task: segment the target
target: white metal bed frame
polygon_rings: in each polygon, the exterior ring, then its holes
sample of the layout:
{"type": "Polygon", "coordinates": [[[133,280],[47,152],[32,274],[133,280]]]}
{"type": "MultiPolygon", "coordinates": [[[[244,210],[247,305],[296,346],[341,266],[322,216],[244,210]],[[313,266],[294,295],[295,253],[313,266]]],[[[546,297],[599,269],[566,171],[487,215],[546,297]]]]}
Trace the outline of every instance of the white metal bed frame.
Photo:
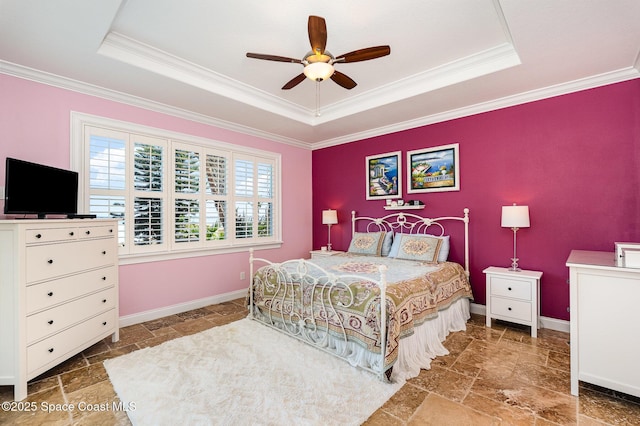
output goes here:
{"type": "MultiPolygon", "coordinates": [[[[349,274],[337,275],[322,268],[311,261],[303,259],[297,259],[276,263],[260,258],[254,257],[254,249],[250,248],[250,262],[249,317],[277,330],[349,362],[349,344],[342,320],[336,312],[334,304],[329,296],[335,290],[341,291],[343,296],[339,304],[347,308],[354,303],[354,295],[348,284],[354,280],[362,280],[376,284],[380,290],[380,300],[386,300],[387,277],[385,265],[379,265],[379,280],[373,282],[370,278],[349,274]],[[256,288],[266,288],[276,292],[272,302],[284,308],[274,317],[272,308],[266,315],[257,310],[254,304],[254,296],[256,288]],[[338,334],[319,327],[314,316],[314,301],[318,296],[321,302],[320,309],[326,319],[331,318],[337,319],[342,333],[338,334]],[[255,277],[254,261],[264,263],[262,273],[277,277],[275,283],[255,277]],[[289,308],[296,305],[287,302],[288,296],[293,298],[303,307],[296,311],[289,308]]],[[[358,221],[364,221],[366,232],[384,231],[411,234],[419,234],[444,235],[445,229],[441,222],[446,221],[462,221],[464,225],[464,267],[467,278],[469,274],[469,250],[468,237],[469,209],[465,207],[463,217],[452,216],[433,218],[424,218],[417,215],[403,212],[390,214],[381,218],[359,217],[352,210],[352,235],[355,234],[358,221]],[[434,225],[441,231],[435,234],[426,230],[434,225]]],[[[385,349],[387,345],[387,311],[377,304],[381,340],[379,356],[369,366],[359,365],[358,367],[371,372],[384,381],[388,381],[388,375],[384,372],[385,349]]]]}

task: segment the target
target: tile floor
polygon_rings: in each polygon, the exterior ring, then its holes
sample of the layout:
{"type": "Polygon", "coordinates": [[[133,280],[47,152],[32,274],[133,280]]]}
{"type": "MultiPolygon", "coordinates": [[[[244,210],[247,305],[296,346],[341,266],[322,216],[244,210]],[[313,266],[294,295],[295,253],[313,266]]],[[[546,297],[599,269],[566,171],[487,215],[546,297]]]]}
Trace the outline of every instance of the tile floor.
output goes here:
{"type": "MultiPolygon", "coordinates": [[[[568,425],[640,425],[640,398],[582,384],[579,398],[571,396],[569,390],[569,349],[568,334],[544,329],[539,331],[539,339],[531,339],[528,328],[498,323],[489,329],[484,326],[485,317],[474,315],[468,324],[467,331],[450,334],[445,343],[451,354],[434,360],[431,369],[410,380],[384,405],[369,418],[365,425],[568,425]]],[[[115,344],[106,339],[30,382],[26,401],[36,411],[24,412],[0,411],[0,424],[47,425],[130,425],[124,411],[113,410],[111,404],[118,401],[102,363],[106,359],[243,318],[246,314],[242,298],[140,324],[122,328],[119,342],[115,344]],[[73,404],[84,409],[65,410],[64,404],[73,404]]],[[[0,386],[0,402],[13,401],[12,386],[0,386]]]]}

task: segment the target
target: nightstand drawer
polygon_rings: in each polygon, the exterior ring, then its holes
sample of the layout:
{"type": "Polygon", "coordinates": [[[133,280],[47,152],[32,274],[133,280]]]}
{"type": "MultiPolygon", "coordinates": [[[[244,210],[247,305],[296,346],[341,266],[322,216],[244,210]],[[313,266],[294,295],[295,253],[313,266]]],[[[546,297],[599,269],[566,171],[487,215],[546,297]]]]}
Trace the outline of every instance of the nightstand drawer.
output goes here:
{"type": "Polygon", "coordinates": [[[509,299],[505,299],[500,297],[491,297],[491,314],[503,317],[507,317],[523,321],[532,321],[532,304],[526,302],[509,299]]]}
{"type": "Polygon", "coordinates": [[[491,279],[491,296],[498,296],[521,299],[528,301],[532,301],[532,288],[531,281],[521,281],[510,278],[497,276],[493,276],[491,279]]]}

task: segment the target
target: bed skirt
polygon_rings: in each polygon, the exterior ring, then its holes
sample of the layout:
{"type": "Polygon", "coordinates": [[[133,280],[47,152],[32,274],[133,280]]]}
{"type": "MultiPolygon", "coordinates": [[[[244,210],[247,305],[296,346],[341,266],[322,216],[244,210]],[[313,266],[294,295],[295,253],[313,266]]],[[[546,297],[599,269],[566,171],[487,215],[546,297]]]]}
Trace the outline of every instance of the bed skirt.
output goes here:
{"type": "MultiPolygon", "coordinates": [[[[431,360],[438,356],[448,355],[449,351],[442,344],[450,332],[466,330],[466,323],[470,317],[469,298],[461,297],[447,308],[439,311],[437,316],[414,328],[414,333],[401,339],[398,348],[398,358],[394,364],[389,378],[391,382],[405,381],[420,374],[420,369],[429,370],[431,366],[431,360]]],[[[380,354],[373,353],[355,342],[346,342],[329,334],[324,334],[324,344],[318,347],[328,352],[337,353],[353,366],[372,371],[382,371],[380,354]]],[[[275,322],[273,326],[282,330],[282,324],[275,322]]],[[[258,318],[263,317],[258,312],[258,318]]]]}
{"type": "MultiPolygon", "coordinates": [[[[448,350],[442,344],[450,332],[466,330],[466,323],[470,316],[470,304],[468,298],[462,297],[447,308],[440,311],[437,316],[414,328],[413,334],[399,340],[398,358],[394,364],[390,378],[391,382],[403,381],[418,376],[421,369],[430,369],[431,361],[437,356],[443,356],[449,354],[448,350]]],[[[381,359],[380,354],[375,354],[353,342],[345,342],[328,334],[327,350],[340,353],[352,366],[381,371],[381,359]]]]}

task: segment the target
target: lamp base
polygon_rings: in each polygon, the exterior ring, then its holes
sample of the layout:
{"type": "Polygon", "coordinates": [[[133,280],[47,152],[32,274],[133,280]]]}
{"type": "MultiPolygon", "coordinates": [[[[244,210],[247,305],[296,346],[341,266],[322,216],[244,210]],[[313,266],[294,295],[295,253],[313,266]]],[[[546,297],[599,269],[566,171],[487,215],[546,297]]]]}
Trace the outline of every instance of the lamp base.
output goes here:
{"type": "Polygon", "coordinates": [[[515,272],[521,272],[522,270],[522,269],[518,267],[518,263],[516,262],[520,259],[516,258],[511,258],[512,262],[511,267],[507,270],[515,272]]]}

